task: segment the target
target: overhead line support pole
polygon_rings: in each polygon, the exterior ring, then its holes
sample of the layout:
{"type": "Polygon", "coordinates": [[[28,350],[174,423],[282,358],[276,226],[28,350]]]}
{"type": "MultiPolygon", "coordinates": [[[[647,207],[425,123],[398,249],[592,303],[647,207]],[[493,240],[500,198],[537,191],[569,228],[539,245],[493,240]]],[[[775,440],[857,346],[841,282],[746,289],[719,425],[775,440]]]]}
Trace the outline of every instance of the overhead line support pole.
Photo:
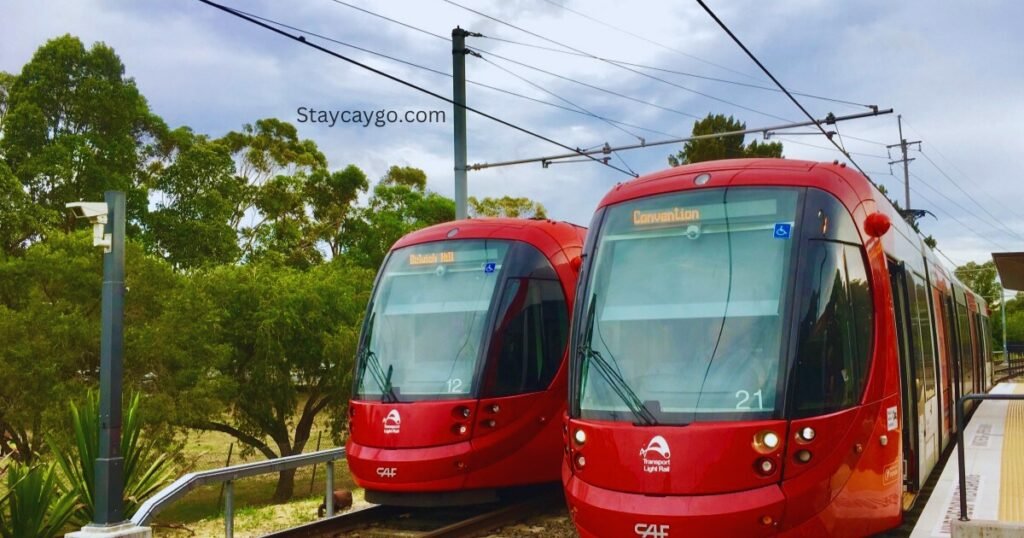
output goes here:
{"type": "Polygon", "coordinates": [[[458,26],[452,30],[453,86],[454,149],[454,194],[456,205],[456,219],[464,219],[468,217],[467,186],[467,141],[466,118],[466,91],[465,58],[468,52],[465,45],[465,37],[472,34],[458,26]]]}
{"type": "Polygon", "coordinates": [[[909,210],[911,208],[910,203],[909,170],[909,162],[915,160],[914,158],[908,158],[907,150],[910,145],[916,144],[920,147],[921,141],[912,141],[908,142],[902,135],[902,126],[901,115],[898,115],[898,123],[900,143],[886,146],[888,150],[895,147],[900,147],[902,154],[902,159],[895,160],[888,163],[891,165],[899,162],[903,163],[905,183],[905,209],[909,210]]]}

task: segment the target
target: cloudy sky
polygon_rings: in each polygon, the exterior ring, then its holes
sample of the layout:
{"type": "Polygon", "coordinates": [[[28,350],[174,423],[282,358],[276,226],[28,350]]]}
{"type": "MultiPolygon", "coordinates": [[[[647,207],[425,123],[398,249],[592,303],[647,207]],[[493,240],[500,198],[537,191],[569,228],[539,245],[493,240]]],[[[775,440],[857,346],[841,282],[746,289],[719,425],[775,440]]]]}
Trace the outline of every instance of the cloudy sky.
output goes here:
{"type": "MultiPolygon", "coordinates": [[[[467,58],[467,78],[476,82],[623,123],[615,127],[605,121],[470,83],[467,104],[572,147],[615,146],[688,135],[694,119],[710,112],[732,114],[752,128],[804,120],[799,110],[779,92],[750,87],[772,85],[695,2],[583,0],[452,0],[491,19],[444,0],[298,0],[286,2],[223,0],[229,6],[442,73],[436,73],[307,35],[314,42],[445,96],[451,93],[451,47],[444,39],[456,25],[485,35],[466,42],[484,58],[467,58]],[[647,66],[625,68],[585,54],[647,66]],[[420,31],[374,16],[366,10],[412,26],[420,31]]],[[[1020,153],[1024,119],[1023,4],[1012,0],[972,2],[781,0],[716,0],[711,7],[780,80],[793,91],[893,109],[903,115],[905,138],[922,141],[921,151],[911,150],[912,206],[934,212],[921,226],[938,239],[940,249],[958,263],[987,260],[991,251],[1024,249],[1024,181],[1012,169],[1020,153]]],[[[6,31],[0,51],[0,70],[16,73],[45,40],[66,33],[113,46],[153,109],[167,121],[216,136],[265,116],[296,122],[302,136],[315,140],[337,169],[353,163],[377,178],[393,163],[426,169],[431,190],[452,195],[452,106],[194,1],[0,1],[6,31]],[[304,123],[300,108],[339,111],[446,111],[447,123],[370,125],[304,123]]],[[[626,174],[591,162],[550,165],[530,164],[470,172],[469,194],[527,196],[544,203],[552,217],[586,224],[599,198],[626,174]]],[[[839,130],[858,164],[891,192],[902,192],[902,169],[890,166],[886,145],[899,142],[896,114],[842,123],[839,130]]],[[[561,148],[471,114],[469,120],[469,163],[494,162],[564,153],[561,148]]],[[[819,160],[843,159],[827,140],[804,128],[782,137],[786,157],[819,160]]],[[[618,153],[611,163],[643,174],[667,167],[666,156],[678,146],[662,146],[618,153]]],[[[817,117],[860,113],[864,107],[802,96],[800,100],[817,117]]]]}

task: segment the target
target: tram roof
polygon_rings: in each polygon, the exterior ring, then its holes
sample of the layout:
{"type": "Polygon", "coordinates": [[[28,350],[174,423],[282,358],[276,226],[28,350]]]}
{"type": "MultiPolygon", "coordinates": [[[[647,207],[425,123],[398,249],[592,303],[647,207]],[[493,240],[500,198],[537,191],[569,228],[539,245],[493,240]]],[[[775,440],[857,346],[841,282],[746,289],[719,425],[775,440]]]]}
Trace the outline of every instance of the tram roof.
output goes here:
{"type": "Polygon", "coordinates": [[[1017,252],[1015,253],[1005,252],[992,254],[1003,288],[1018,291],[1024,291],[1024,252],[1017,252]]]}

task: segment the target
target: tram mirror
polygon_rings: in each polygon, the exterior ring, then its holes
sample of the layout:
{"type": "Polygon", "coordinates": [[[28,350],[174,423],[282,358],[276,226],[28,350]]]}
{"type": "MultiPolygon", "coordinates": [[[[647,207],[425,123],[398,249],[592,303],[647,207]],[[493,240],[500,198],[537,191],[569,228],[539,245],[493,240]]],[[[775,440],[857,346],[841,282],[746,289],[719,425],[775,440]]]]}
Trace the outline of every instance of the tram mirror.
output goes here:
{"type": "Polygon", "coordinates": [[[889,217],[883,213],[877,211],[867,216],[864,225],[865,232],[872,237],[881,237],[891,228],[891,221],[889,217]]]}

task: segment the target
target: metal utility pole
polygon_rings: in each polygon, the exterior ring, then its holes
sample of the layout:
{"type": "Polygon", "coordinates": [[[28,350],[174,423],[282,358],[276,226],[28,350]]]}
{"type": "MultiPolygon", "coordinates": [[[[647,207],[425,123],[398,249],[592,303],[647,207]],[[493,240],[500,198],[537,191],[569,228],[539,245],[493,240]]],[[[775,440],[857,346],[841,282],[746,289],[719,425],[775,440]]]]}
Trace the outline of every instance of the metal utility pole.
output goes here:
{"type": "Polygon", "coordinates": [[[454,192],[456,207],[456,219],[463,219],[468,217],[467,196],[467,168],[466,97],[465,57],[469,51],[465,46],[465,37],[471,34],[457,26],[452,32],[453,77],[454,155],[454,192]]]}
{"type": "Polygon", "coordinates": [[[1002,321],[1002,339],[1003,355],[1004,361],[1008,359],[1008,354],[1006,322],[1006,313],[1005,309],[1006,297],[1006,291],[1000,283],[1000,306],[1002,321]]]}
{"type": "Polygon", "coordinates": [[[111,525],[123,522],[124,461],[120,453],[122,418],[123,336],[125,253],[125,193],[118,191],[106,191],[105,198],[109,212],[105,232],[111,235],[110,251],[104,254],[101,318],[100,409],[99,453],[95,463],[95,506],[94,523],[100,525],[111,525]]]}
{"type": "Polygon", "coordinates": [[[908,158],[907,151],[909,146],[915,144],[920,145],[921,141],[912,141],[908,142],[903,136],[902,129],[901,115],[898,115],[898,123],[900,143],[886,146],[888,150],[895,147],[900,147],[902,152],[902,159],[891,161],[888,163],[891,165],[899,162],[903,163],[905,183],[905,204],[904,209],[910,209],[909,165],[909,162],[915,160],[914,158],[908,158]]]}

